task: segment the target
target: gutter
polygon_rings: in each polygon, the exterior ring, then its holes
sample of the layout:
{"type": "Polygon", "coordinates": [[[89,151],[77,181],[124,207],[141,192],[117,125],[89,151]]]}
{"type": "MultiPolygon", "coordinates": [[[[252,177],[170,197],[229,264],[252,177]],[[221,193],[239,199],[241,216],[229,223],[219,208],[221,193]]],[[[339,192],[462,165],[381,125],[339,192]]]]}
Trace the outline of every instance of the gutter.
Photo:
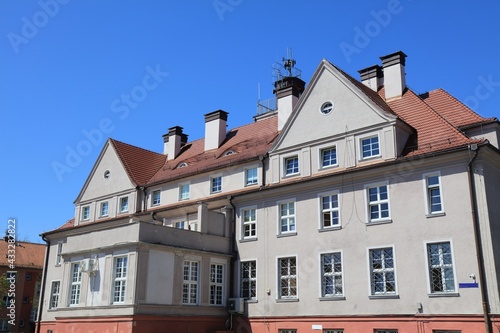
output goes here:
{"type": "Polygon", "coordinates": [[[492,323],[490,317],[490,310],[487,286],[485,276],[485,272],[484,259],[480,229],[479,219],[477,209],[477,196],[474,175],[473,163],[478,156],[479,150],[479,145],[472,145],[468,148],[474,152],[474,154],[468,163],[467,167],[469,182],[469,194],[471,199],[471,203],[473,227],[475,241],[476,253],[478,264],[478,276],[482,301],[483,314],[486,331],[486,333],[493,333],[492,323]]]}
{"type": "Polygon", "coordinates": [[[50,248],[50,241],[46,239],[44,234],[40,235],[44,241],[45,241],[47,245],[43,271],[43,275],[41,283],[41,291],[39,299],[39,304],[36,329],[37,333],[41,333],[41,325],[40,327],[41,322],[43,307],[43,305],[45,297],[45,290],[47,274],[47,270],[50,248]]]}

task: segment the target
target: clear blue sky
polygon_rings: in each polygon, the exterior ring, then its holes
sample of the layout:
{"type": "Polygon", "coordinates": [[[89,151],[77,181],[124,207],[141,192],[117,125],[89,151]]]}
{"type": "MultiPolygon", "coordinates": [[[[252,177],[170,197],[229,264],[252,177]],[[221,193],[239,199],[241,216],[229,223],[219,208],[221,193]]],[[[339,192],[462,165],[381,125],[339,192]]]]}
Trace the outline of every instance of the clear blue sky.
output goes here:
{"type": "Polygon", "coordinates": [[[190,140],[202,138],[204,130],[204,114],[219,109],[229,112],[229,128],[252,122],[260,83],[262,100],[272,97],[272,65],[283,57],[290,46],[306,83],[323,57],[358,79],[358,70],[380,62],[379,57],[400,50],[408,55],[406,66],[407,84],[418,93],[442,87],[484,116],[500,117],[500,0],[456,1],[391,0],[387,1],[338,1],[326,0],[304,1],[217,0],[177,1],[110,1],[44,0],[36,1],[2,0],[0,4],[0,141],[2,153],[0,187],[0,230],[6,229],[9,216],[17,218],[18,238],[41,243],[40,233],[57,228],[74,215],[74,202],[108,137],[158,152],[163,150],[162,136],[171,126],[182,125],[190,140]]]}

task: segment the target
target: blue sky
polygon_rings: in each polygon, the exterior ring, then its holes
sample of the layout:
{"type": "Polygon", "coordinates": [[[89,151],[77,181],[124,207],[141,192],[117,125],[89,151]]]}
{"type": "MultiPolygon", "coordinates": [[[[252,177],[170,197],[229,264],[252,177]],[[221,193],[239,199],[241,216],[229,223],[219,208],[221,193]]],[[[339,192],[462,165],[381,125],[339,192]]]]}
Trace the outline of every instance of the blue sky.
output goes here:
{"type": "Polygon", "coordinates": [[[211,0],[183,1],[110,1],[44,0],[36,1],[2,0],[0,4],[0,141],[2,153],[0,187],[0,230],[10,216],[17,218],[18,238],[41,243],[40,233],[57,228],[73,216],[75,200],[108,137],[158,152],[163,148],[162,135],[172,126],[182,126],[191,140],[202,138],[204,130],[204,114],[220,109],[229,112],[228,126],[232,128],[254,121],[259,82],[261,100],[272,97],[272,66],[284,56],[290,47],[307,83],[323,57],[358,79],[357,70],[380,63],[379,57],[400,50],[408,55],[406,64],[407,84],[418,93],[442,87],[485,117],[500,117],[500,0],[462,1],[418,1],[414,0],[350,1],[315,0],[311,1],[211,0]]]}

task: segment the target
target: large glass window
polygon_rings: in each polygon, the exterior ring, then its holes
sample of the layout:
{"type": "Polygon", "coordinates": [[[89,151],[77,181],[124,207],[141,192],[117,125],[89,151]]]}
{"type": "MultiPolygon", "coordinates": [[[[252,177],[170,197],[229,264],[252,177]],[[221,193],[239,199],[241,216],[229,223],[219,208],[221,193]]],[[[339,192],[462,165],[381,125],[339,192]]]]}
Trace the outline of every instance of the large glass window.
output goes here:
{"type": "Polygon", "coordinates": [[[279,291],[279,298],[285,299],[296,298],[298,297],[297,290],[297,265],[295,257],[290,257],[288,258],[282,258],[278,259],[278,266],[280,288],[279,291]]]}
{"type": "Polygon", "coordinates": [[[396,280],[394,258],[392,248],[383,248],[379,249],[372,249],[369,251],[370,259],[371,283],[371,295],[387,295],[396,294],[396,280]]]}
{"type": "Polygon", "coordinates": [[[51,290],[49,308],[52,309],[57,308],[59,304],[60,288],[60,281],[53,281],[51,285],[51,290]]]}
{"type": "Polygon", "coordinates": [[[256,269],[256,260],[250,261],[241,262],[240,283],[240,297],[247,299],[255,300],[257,298],[256,291],[257,278],[256,269]]]}
{"type": "Polygon", "coordinates": [[[322,292],[322,297],[330,297],[341,296],[343,295],[342,262],[342,257],[340,252],[336,252],[334,253],[322,254],[321,257],[322,292]]]}
{"type": "Polygon", "coordinates": [[[80,263],[73,263],[71,267],[71,271],[70,298],[70,303],[69,301],[70,306],[74,305],[78,305],[80,302],[81,286],[82,276],[81,267],[80,263]]]}
{"type": "Polygon", "coordinates": [[[198,303],[198,267],[199,263],[195,261],[189,261],[184,261],[183,274],[183,291],[182,296],[183,294],[182,300],[183,304],[189,304],[194,305],[198,303]]]}
{"type": "Polygon", "coordinates": [[[430,288],[431,293],[455,292],[455,286],[453,262],[450,242],[444,242],[438,243],[427,244],[429,270],[430,288]]]}
{"type": "Polygon", "coordinates": [[[224,283],[223,285],[224,279],[224,265],[220,264],[211,264],[210,273],[210,305],[223,305],[223,291],[224,283]]]}
{"type": "Polygon", "coordinates": [[[113,299],[113,303],[122,303],[125,301],[126,285],[127,271],[127,267],[128,257],[116,257],[114,260],[114,268],[115,266],[114,275],[114,282],[113,299]]]}

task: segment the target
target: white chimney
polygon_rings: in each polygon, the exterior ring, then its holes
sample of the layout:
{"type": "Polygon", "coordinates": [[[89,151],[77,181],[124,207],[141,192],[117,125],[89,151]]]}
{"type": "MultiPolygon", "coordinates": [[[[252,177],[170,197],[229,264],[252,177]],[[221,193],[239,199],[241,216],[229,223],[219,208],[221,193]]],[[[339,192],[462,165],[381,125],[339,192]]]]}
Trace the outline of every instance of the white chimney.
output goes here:
{"type": "Polygon", "coordinates": [[[366,86],[372,89],[373,91],[378,92],[378,89],[382,86],[383,82],[383,75],[381,67],[378,65],[374,65],[358,71],[360,75],[361,82],[366,86]]]}
{"type": "Polygon", "coordinates": [[[278,120],[278,130],[281,130],[291,114],[301,94],[304,90],[305,84],[299,77],[289,76],[275,82],[274,85],[275,87],[274,92],[276,95],[277,100],[278,120]]]}
{"type": "Polygon", "coordinates": [[[179,153],[181,148],[187,141],[187,135],[182,132],[183,128],[178,126],[169,128],[169,133],[164,135],[164,154],[166,149],[167,156],[167,160],[174,160],[179,153]]]}
{"type": "Polygon", "coordinates": [[[406,55],[401,51],[399,51],[394,53],[381,57],[380,58],[382,62],[384,81],[385,91],[385,100],[393,99],[401,97],[406,87],[405,72],[405,61],[406,55]]]}
{"type": "Polygon", "coordinates": [[[218,149],[226,137],[226,125],[228,113],[222,110],[218,110],[210,113],[205,114],[205,151],[213,149],[218,149]]]}

